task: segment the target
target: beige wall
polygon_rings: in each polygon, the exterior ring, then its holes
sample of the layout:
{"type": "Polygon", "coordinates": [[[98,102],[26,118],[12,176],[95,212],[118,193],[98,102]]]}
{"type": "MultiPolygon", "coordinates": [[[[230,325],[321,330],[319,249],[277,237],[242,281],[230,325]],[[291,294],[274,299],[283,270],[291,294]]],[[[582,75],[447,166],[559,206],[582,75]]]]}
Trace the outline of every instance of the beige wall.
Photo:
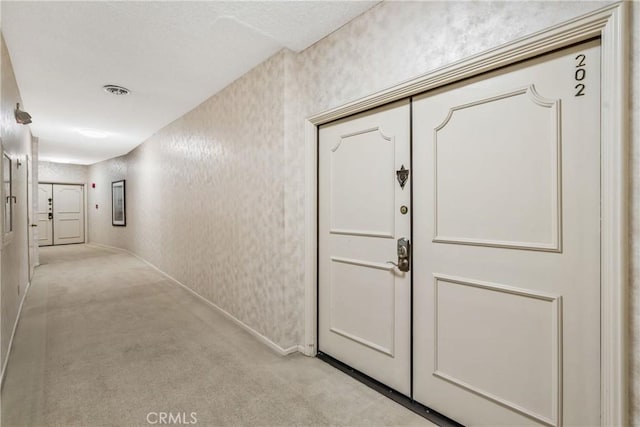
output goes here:
{"type": "MultiPolygon", "coordinates": [[[[417,75],[599,8],[606,3],[588,2],[384,2],[299,54],[283,51],[250,72],[218,94],[162,130],[126,156],[91,166],[89,179],[105,186],[117,178],[127,178],[127,230],[112,227],[105,217],[90,222],[91,240],[124,247],[142,256],[284,348],[303,343],[304,323],[304,117],[364,96],[417,75]]],[[[640,252],[638,237],[640,233],[640,187],[639,74],[640,3],[633,3],[632,133],[633,215],[632,327],[635,423],[640,424],[640,303],[640,252]]],[[[106,192],[100,202],[108,203],[106,192]]]]}
{"type": "Polygon", "coordinates": [[[126,211],[127,227],[112,227],[111,194],[111,182],[126,179],[126,157],[118,157],[92,165],[88,169],[88,182],[97,184],[95,188],[87,187],[87,216],[89,225],[88,230],[88,242],[129,249],[126,232],[132,229],[132,220],[131,216],[132,210],[140,205],[132,194],[128,183],[126,183],[126,211]],[[128,204],[132,201],[133,208],[128,204]]]}
{"type": "Polygon", "coordinates": [[[285,53],[282,51],[198,107],[157,133],[127,156],[99,163],[90,167],[90,179],[97,187],[89,192],[89,241],[126,248],[141,256],[281,346],[289,346],[297,342],[298,324],[288,313],[283,278],[283,266],[287,261],[282,257],[284,230],[283,167],[285,53]],[[111,226],[110,182],[126,177],[126,228],[111,226]]]}
{"type": "Polygon", "coordinates": [[[43,161],[38,161],[38,179],[41,182],[56,183],[83,184],[87,184],[89,167],[85,165],[70,164],[44,161],[43,161]]]}
{"type": "MultiPolygon", "coordinates": [[[[0,255],[1,259],[0,281],[1,291],[0,302],[1,306],[0,327],[0,362],[4,364],[7,355],[10,338],[18,313],[19,306],[25,292],[29,279],[29,274],[27,252],[28,245],[27,226],[27,177],[26,156],[31,154],[31,135],[28,126],[17,124],[14,117],[14,111],[17,103],[22,103],[13,70],[4,39],[0,38],[1,95],[0,132],[4,153],[8,154],[12,160],[11,164],[13,177],[13,193],[16,197],[13,216],[13,231],[9,239],[3,239],[0,255]],[[22,161],[22,166],[18,168],[16,160],[22,161]]],[[[4,206],[0,211],[0,225],[3,224],[4,206]]]]}

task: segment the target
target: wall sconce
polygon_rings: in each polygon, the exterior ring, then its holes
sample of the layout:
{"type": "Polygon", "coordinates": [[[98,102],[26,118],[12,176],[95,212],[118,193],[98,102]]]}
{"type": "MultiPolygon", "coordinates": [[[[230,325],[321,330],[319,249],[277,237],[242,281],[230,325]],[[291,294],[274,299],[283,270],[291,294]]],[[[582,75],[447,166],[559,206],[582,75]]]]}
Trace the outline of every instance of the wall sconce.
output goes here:
{"type": "Polygon", "coordinates": [[[26,125],[32,123],[32,118],[30,114],[25,111],[20,110],[20,105],[18,102],[16,107],[15,114],[16,123],[26,125]]]}

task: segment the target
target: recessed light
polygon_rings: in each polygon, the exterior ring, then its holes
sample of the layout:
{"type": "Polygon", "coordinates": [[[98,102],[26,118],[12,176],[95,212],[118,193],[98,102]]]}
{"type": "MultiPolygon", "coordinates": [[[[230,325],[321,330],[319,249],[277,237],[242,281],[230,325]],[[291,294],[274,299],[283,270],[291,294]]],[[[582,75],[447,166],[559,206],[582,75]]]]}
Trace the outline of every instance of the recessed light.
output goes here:
{"type": "Polygon", "coordinates": [[[107,92],[114,95],[120,96],[124,95],[128,95],[130,92],[130,90],[121,86],[109,84],[102,87],[107,92]]]}
{"type": "Polygon", "coordinates": [[[108,133],[106,132],[93,129],[82,128],[80,129],[75,129],[77,130],[75,131],[84,136],[94,138],[104,138],[108,136],[108,133]]]}

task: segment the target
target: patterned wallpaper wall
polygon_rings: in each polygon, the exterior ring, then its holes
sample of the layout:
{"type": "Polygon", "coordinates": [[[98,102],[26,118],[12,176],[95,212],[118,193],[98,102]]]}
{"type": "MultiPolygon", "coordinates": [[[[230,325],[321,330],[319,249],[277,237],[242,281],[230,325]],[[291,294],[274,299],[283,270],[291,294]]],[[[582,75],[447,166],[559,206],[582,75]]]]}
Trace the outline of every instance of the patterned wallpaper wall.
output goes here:
{"type": "Polygon", "coordinates": [[[88,166],[84,165],[58,163],[45,161],[38,161],[38,182],[44,182],[59,183],[86,184],[88,179],[88,166]]]}
{"type": "MultiPolygon", "coordinates": [[[[604,2],[383,2],[301,53],[280,52],[189,113],[162,130],[120,161],[127,166],[111,169],[111,160],[90,167],[91,180],[111,181],[121,171],[126,171],[128,224],[123,234],[103,218],[99,222],[90,220],[90,239],[130,249],[192,288],[284,348],[304,342],[304,118],[364,96],[420,74],[601,7],[604,2]]],[[[638,57],[639,31],[634,31],[633,128],[634,189],[633,194],[635,236],[639,235],[638,202],[640,175],[638,169],[640,138],[638,127],[638,57]]],[[[640,354],[640,267],[636,261],[633,271],[634,354],[640,354]]],[[[640,4],[633,3],[634,28],[638,28],[640,4]]],[[[634,379],[640,372],[640,359],[634,357],[634,379]]],[[[635,259],[640,258],[638,242],[634,242],[635,259]]],[[[640,424],[640,408],[636,408],[635,422],[640,424]]],[[[640,396],[640,385],[636,385],[636,396],[640,396]]]]}
{"type": "MultiPolygon", "coordinates": [[[[88,182],[87,196],[88,242],[98,243],[121,248],[128,248],[127,229],[123,227],[112,227],[111,194],[111,182],[126,179],[127,163],[126,158],[122,156],[98,163],[88,167],[87,184],[88,182]],[[91,188],[90,183],[95,183],[97,187],[91,188]]],[[[131,206],[125,205],[127,216],[131,210],[131,206]]]]}
{"type": "Polygon", "coordinates": [[[111,181],[126,176],[127,227],[111,227],[107,212],[106,194],[99,200],[106,207],[90,217],[90,241],[127,248],[136,253],[283,347],[297,343],[296,322],[286,310],[296,302],[287,300],[283,279],[284,213],[283,191],[284,83],[284,53],[280,53],[156,134],[126,157],[93,165],[90,169],[91,180],[104,187],[111,181]]]}

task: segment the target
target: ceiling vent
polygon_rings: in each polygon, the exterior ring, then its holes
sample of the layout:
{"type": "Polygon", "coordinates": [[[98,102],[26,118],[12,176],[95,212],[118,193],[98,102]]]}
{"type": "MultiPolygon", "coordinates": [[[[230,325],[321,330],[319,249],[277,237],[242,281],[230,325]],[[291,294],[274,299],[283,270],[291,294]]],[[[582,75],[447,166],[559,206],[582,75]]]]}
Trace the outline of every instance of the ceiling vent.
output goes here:
{"type": "Polygon", "coordinates": [[[131,92],[126,88],[122,87],[121,86],[108,84],[108,85],[103,86],[103,89],[107,92],[111,94],[119,96],[123,95],[127,95],[131,92]]]}

